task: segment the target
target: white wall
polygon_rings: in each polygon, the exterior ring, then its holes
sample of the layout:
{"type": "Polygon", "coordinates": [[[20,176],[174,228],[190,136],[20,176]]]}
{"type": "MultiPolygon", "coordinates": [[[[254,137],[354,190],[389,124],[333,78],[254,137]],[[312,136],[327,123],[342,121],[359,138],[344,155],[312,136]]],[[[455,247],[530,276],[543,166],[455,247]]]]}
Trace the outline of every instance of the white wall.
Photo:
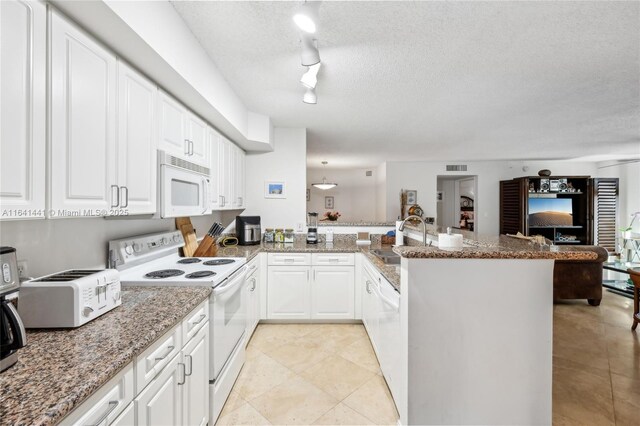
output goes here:
{"type": "Polygon", "coordinates": [[[557,161],[517,161],[457,162],[453,161],[445,162],[387,162],[386,197],[387,206],[386,213],[386,220],[395,220],[400,213],[400,204],[399,195],[400,189],[416,189],[418,193],[418,203],[423,209],[426,216],[437,216],[436,190],[437,184],[437,175],[461,176],[478,175],[477,199],[474,205],[476,213],[475,228],[479,234],[491,235],[499,233],[499,181],[521,176],[536,175],[538,170],[545,168],[550,169],[554,175],[584,175],[595,176],[597,171],[596,163],[557,161]],[[468,169],[464,172],[446,172],[446,164],[468,164],[468,169]],[[529,167],[525,172],[522,167],[529,167]]]}
{"type": "Polygon", "coordinates": [[[248,154],[246,158],[246,190],[247,208],[242,215],[260,215],[262,227],[302,229],[306,224],[306,128],[274,128],[274,152],[255,154],[248,154]],[[264,189],[265,181],[284,181],[286,185],[286,199],[270,199],[264,197],[264,189]]]}
{"type": "MultiPolygon", "coordinates": [[[[40,276],[73,268],[84,269],[105,268],[107,260],[107,245],[109,240],[144,234],[174,230],[176,225],[173,219],[114,219],[92,218],[75,218],[71,219],[0,221],[0,245],[16,247],[18,260],[28,260],[28,272],[30,276],[40,276]]],[[[216,214],[191,218],[198,237],[204,235],[214,221],[220,221],[220,214],[216,214]]]]}
{"type": "Polygon", "coordinates": [[[375,175],[376,179],[376,221],[383,222],[387,220],[386,215],[386,176],[387,172],[386,163],[382,163],[377,167],[375,175]]]}
{"type": "MultiPolygon", "coordinates": [[[[618,228],[626,228],[629,224],[631,220],[630,214],[640,211],[640,159],[633,162],[621,163],[611,162],[606,162],[598,163],[598,167],[596,176],[601,177],[616,177],[620,179],[619,184],[619,205],[618,228]]],[[[640,218],[636,218],[633,227],[634,232],[640,232],[640,218]]]]}
{"type": "Polygon", "coordinates": [[[307,204],[307,211],[318,212],[321,219],[325,211],[338,211],[342,215],[338,222],[376,222],[376,181],[377,169],[307,169],[307,188],[311,190],[310,200],[307,204]],[[327,177],[327,181],[337,183],[338,186],[329,190],[321,190],[312,186],[312,183],[322,182],[323,175],[327,177]],[[334,209],[325,209],[325,196],[334,196],[334,209]],[[372,171],[372,176],[365,176],[368,170],[372,171]]]}

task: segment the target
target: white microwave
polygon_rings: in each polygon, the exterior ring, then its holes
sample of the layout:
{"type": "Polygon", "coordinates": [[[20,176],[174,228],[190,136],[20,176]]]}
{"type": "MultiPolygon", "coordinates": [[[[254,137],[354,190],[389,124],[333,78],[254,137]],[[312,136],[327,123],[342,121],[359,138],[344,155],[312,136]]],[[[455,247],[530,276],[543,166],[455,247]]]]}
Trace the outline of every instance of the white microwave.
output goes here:
{"type": "Polygon", "coordinates": [[[210,169],[171,155],[159,149],[158,154],[159,181],[158,190],[159,210],[161,218],[168,218],[186,216],[195,216],[208,214],[210,210],[208,196],[210,189],[210,169]]]}

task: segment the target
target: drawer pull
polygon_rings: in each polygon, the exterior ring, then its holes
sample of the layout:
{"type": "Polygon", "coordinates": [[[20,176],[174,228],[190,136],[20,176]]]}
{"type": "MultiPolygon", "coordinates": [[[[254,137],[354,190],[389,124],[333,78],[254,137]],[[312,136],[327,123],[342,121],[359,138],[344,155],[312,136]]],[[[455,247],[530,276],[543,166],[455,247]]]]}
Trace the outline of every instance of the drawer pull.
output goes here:
{"type": "Polygon", "coordinates": [[[156,357],[155,360],[158,361],[164,360],[175,348],[175,346],[168,346],[167,349],[168,349],[166,353],[162,356],[160,357],[156,357]]]}
{"type": "Polygon", "coordinates": [[[197,321],[192,322],[191,325],[194,326],[198,325],[199,324],[206,318],[206,314],[201,314],[197,321]]]}
{"type": "Polygon", "coordinates": [[[105,413],[103,413],[94,425],[98,426],[104,422],[107,418],[116,408],[119,404],[119,401],[109,401],[108,406],[108,407],[105,413]]]}
{"type": "Polygon", "coordinates": [[[286,258],[282,260],[285,262],[290,263],[295,262],[295,259],[290,258],[286,258]]]}
{"type": "Polygon", "coordinates": [[[337,258],[332,258],[328,259],[328,262],[330,262],[334,263],[339,262],[339,259],[337,258]]]}

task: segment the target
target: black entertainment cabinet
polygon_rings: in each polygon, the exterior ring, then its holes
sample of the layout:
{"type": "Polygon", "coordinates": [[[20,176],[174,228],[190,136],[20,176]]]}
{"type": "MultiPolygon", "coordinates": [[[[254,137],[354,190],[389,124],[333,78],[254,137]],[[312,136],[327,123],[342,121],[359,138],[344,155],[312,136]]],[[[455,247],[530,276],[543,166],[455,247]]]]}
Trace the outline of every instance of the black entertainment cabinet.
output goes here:
{"type": "Polygon", "coordinates": [[[588,245],[597,244],[606,248],[612,253],[615,249],[618,186],[618,178],[592,178],[588,176],[528,176],[500,182],[500,234],[507,234],[542,235],[556,244],[577,245],[588,245]],[[572,217],[567,218],[567,214],[555,214],[529,217],[529,212],[535,212],[537,207],[546,204],[560,206],[571,211],[572,217]]]}

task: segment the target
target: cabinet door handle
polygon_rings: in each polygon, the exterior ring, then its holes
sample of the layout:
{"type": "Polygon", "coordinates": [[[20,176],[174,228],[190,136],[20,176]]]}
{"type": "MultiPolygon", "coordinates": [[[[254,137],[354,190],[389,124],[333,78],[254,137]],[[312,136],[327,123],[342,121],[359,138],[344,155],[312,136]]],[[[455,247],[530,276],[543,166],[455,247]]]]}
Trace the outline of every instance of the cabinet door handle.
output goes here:
{"type": "Polygon", "coordinates": [[[239,197],[239,205],[243,205],[243,197],[239,197]]]}
{"type": "Polygon", "coordinates": [[[120,201],[120,188],[119,186],[114,184],[115,185],[111,185],[111,206],[109,207],[113,208],[118,206],[120,201]],[[116,195],[115,199],[118,201],[114,204],[113,199],[114,201],[114,194],[113,189],[115,188],[116,190],[116,195]]]}
{"type": "Polygon", "coordinates": [[[195,321],[191,323],[191,325],[192,327],[197,325],[199,324],[206,318],[206,314],[201,314],[199,318],[195,321]]]}
{"type": "Polygon", "coordinates": [[[186,371],[185,374],[187,376],[191,376],[193,372],[193,364],[192,366],[193,360],[191,355],[185,355],[185,358],[189,360],[189,367],[188,374],[186,371]]]}
{"type": "Polygon", "coordinates": [[[184,385],[186,381],[186,368],[184,363],[178,363],[178,367],[181,367],[182,371],[182,381],[177,383],[179,385],[184,385]]]}
{"type": "Polygon", "coordinates": [[[167,351],[164,355],[160,357],[156,357],[155,360],[158,361],[164,360],[174,349],[176,347],[172,345],[167,347],[167,351]]]}
{"type": "Polygon", "coordinates": [[[94,425],[97,426],[103,423],[107,418],[111,412],[113,412],[119,404],[121,402],[117,401],[109,401],[107,410],[101,415],[94,425]]]}
{"type": "Polygon", "coordinates": [[[309,270],[307,270],[307,281],[309,281],[310,275],[309,270]]]}
{"type": "Polygon", "coordinates": [[[185,155],[189,155],[190,150],[189,141],[188,139],[185,139],[185,155]]]}
{"type": "Polygon", "coordinates": [[[369,280],[367,280],[366,283],[366,289],[367,293],[371,294],[370,285],[371,284],[369,280]]]}
{"type": "Polygon", "coordinates": [[[194,146],[193,141],[190,140],[189,142],[190,144],[190,154],[188,155],[194,155],[194,146]]]}
{"type": "Polygon", "coordinates": [[[122,186],[119,188],[122,189],[122,192],[125,200],[125,204],[123,206],[121,202],[120,204],[123,209],[124,208],[128,207],[129,201],[129,191],[127,186],[122,186]]]}

